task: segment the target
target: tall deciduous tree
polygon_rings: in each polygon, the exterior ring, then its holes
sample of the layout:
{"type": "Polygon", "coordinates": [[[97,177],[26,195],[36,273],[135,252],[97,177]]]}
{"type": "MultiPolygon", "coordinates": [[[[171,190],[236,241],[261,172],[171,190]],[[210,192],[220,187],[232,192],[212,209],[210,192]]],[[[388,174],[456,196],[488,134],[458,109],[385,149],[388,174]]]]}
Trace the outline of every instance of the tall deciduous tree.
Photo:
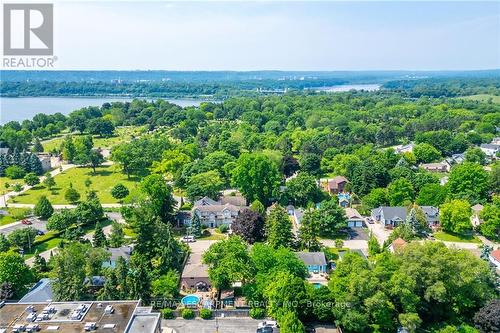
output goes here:
{"type": "Polygon", "coordinates": [[[34,275],[30,269],[25,263],[23,258],[19,255],[14,253],[0,253],[0,284],[8,283],[12,289],[12,296],[17,298],[22,296],[27,291],[30,284],[34,282],[34,275]]]}
{"type": "Polygon", "coordinates": [[[237,161],[232,173],[232,181],[239,189],[249,202],[257,200],[265,204],[269,203],[270,201],[277,193],[281,178],[276,164],[268,157],[262,154],[256,153],[242,154],[237,161]]]}
{"type": "Polygon", "coordinates": [[[471,204],[484,201],[488,197],[489,183],[490,180],[487,172],[483,168],[482,166],[476,163],[464,162],[463,164],[453,167],[451,171],[447,185],[451,198],[468,200],[471,204]]]}
{"type": "Polygon", "coordinates": [[[464,233],[471,230],[472,226],[470,218],[472,213],[470,205],[467,201],[463,200],[457,200],[452,200],[444,204],[440,208],[440,223],[443,229],[447,231],[458,233],[464,233]]]}

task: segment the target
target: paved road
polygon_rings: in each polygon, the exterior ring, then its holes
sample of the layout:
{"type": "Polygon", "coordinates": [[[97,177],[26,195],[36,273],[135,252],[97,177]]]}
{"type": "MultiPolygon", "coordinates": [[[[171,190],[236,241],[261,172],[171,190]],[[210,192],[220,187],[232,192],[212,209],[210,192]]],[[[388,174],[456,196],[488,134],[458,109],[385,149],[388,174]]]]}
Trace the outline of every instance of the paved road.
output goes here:
{"type": "MultiPolygon", "coordinates": [[[[172,320],[162,320],[162,328],[171,328],[178,333],[212,333],[216,332],[216,321],[212,320],[194,319],[190,320],[178,319],[172,320]]],[[[258,325],[261,320],[256,320],[249,318],[221,318],[217,320],[218,324],[218,333],[255,333],[258,325]]]]}
{"type": "Polygon", "coordinates": [[[196,240],[196,242],[188,243],[188,244],[191,249],[191,253],[201,254],[205,252],[211,245],[217,242],[217,240],[196,240]]]}
{"type": "Polygon", "coordinates": [[[47,231],[46,226],[46,221],[40,220],[36,218],[31,218],[32,223],[31,225],[27,225],[23,224],[19,221],[8,224],[1,227],[0,228],[0,233],[7,235],[14,231],[14,230],[24,228],[31,227],[41,231],[46,232],[47,231]]]}

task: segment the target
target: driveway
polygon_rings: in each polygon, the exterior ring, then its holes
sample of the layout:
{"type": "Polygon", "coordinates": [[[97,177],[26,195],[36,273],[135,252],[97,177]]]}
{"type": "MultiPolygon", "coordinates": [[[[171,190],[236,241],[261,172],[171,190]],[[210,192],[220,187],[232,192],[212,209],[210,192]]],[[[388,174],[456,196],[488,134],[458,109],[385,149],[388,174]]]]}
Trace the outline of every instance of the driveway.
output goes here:
{"type": "Polygon", "coordinates": [[[349,228],[348,232],[350,237],[350,240],[366,240],[366,242],[369,238],[366,229],[362,228],[349,228]]]}
{"type": "MultiPolygon", "coordinates": [[[[211,333],[216,332],[216,320],[191,319],[191,320],[177,319],[171,320],[162,320],[162,328],[171,328],[178,333],[211,333]]],[[[255,333],[258,325],[262,320],[257,320],[249,318],[218,318],[218,333],[255,333]]]]}
{"type": "Polygon", "coordinates": [[[385,229],[383,225],[377,222],[371,224],[367,222],[366,223],[366,224],[368,228],[378,240],[380,245],[383,245],[384,243],[389,237],[392,231],[390,230],[385,229]]]}
{"type": "MultiPolygon", "coordinates": [[[[346,248],[353,250],[358,250],[367,251],[368,247],[368,242],[365,240],[347,240],[343,241],[343,247],[346,248]]],[[[329,247],[335,247],[335,240],[325,239],[321,239],[320,241],[324,246],[329,247]]]]}
{"type": "Polygon", "coordinates": [[[217,240],[196,240],[195,242],[189,243],[188,244],[191,250],[191,253],[195,254],[201,254],[205,252],[211,245],[217,242],[217,240]]]}

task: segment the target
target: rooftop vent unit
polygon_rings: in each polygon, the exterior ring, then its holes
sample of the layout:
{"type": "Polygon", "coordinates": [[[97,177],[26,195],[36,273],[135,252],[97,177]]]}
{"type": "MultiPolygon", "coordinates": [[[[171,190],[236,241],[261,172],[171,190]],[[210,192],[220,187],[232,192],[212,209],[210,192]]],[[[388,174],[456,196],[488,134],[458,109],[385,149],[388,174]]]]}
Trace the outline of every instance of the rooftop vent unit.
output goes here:
{"type": "Polygon", "coordinates": [[[59,326],[48,326],[47,329],[49,331],[55,331],[59,330],[59,326]]]}
{"type": "Polygon", "coordinates": [[[104,326],[103,324],[103,329],[114,329],[116,326],[116,324],[105,324],[104,326]]]}
{"type": "Polygon", "coordinates": [[[96,330],[97,327],[95,322],[90,322],[85,324],[84,329],[86,331],[91,331],[96,330]]]}
{"type": "Polygon", "coordinates": [[[110,314],[114,313],[114,309],[111,305],[107,305],[104,311],[104,313],[109,315],[110,314]]]}
{"type": "Polygon", "coordinates": [[[34,322],[36,320],[37,314],[33,312],[29,313],[29,314],[26,319],[27,322],[34,322]]]}
{"type": "Polygon", "coordinates": [[[26,326],[26,332],[33,333],[31,332],[36,332],[40,330],[40,326],[37,324],[31,324],[26,326]]]}
{"type": "Polygon", "coordinates": [[[82,314],[78,311],[77,310],[73,311],[70,317],[71,320],[80,320],[82,318],[82,314]]]}
{"type": "Polygon", "coordinates": [[[16,332],[15,333],[19,332],[23,332],[25,329],[25,325],[18,324],[14,326],[12,332],[16,332]]]}
{"type": "Polygon", "coordinates": [[[25,310],[26,312],[31,313],[37,311],[35,310],[33,305],[30,305],[26,307],[25,310]]]}

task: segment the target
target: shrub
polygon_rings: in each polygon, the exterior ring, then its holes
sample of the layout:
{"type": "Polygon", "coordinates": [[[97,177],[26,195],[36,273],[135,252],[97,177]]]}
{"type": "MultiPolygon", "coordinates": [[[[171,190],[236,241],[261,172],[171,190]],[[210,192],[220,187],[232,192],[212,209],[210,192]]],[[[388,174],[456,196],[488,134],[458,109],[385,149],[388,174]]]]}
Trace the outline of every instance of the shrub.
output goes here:
{"type": "Polygon", "coordinates": [[[251,310],[250,308],[250,313],[249,313],[251,318],[256,319],[261,319],[265,317],[265,309],[261,308],[252,308],[251,310]]]}
{"type": "Polygon", "coordinates": [[[38,216],[43,219],[47,219],[51,217],[54,211],[53,207],[49,201],[45,196],[41,196],[34,208],[34,212],[35,216],[38,216]]]}
{"type": "Polygon", "coordinates": [[[229,229],[229,227],[227,225],[223,224],[219,226],[218,229],[220,233],[226,233],[229,229]]]}
{"type": "Polygon", "coordinates": [[[181,315],[183,319],[193,319],[195,316],[194,310],[185,308],[184,310],[183,308],[181,315]]]}
{"type": "Polygon", "coordinates": [[[162,309],[161,311],[163,319],[173,319],[174,317],[173,310],[169,308],[165,308],[167,309],[162,309]]]}
{"type": "Polygon", "coordinates": [[[23,178],[26,174],[26,172],[24,169],[19,166],[15,165],[11,165],[5,169],[5,176],[11,179],[19,179],[23,178]]]}
{"type": "Polygon", "coordinates": [[[203,319],[211,319],[212,317],[212,311],[209,309],[205,309],[205,308],[200,310],[200,317],[203,319]]]}
{"type": "Polygon", "coordinates": [[[73,188],[71,187],[67,189],[64,196],[67,202],[74,204],[75,203],[80,199],[80,194],[73,188]]]}

